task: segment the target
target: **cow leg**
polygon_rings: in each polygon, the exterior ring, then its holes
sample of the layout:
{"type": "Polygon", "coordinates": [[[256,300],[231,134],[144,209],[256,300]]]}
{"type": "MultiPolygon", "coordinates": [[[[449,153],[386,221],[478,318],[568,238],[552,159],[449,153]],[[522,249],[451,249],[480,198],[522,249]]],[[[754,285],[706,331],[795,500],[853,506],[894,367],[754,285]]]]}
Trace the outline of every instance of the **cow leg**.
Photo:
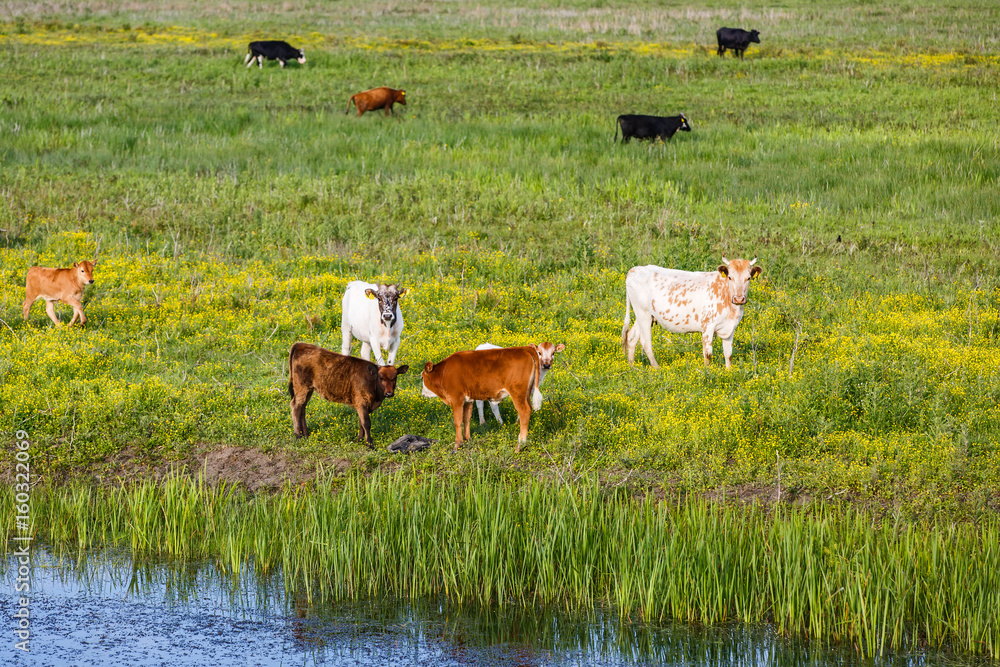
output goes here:
{"type": "Polygon", "coordinates": [[[463,423],[465,440],[471,439],[471,418],[473,405],[472,402],[465,402],[463,405],[463,423]]]}
{"type": "Polygon", "coordinates": [[[398,348],[401,342],[401,338],[397,338],[391,342],[390,347],[386,349],[386,364],[391,366],[395,364],[398,348]]]}
{"type": "Polygon", "coordinates": [[[464,409],[464,405],[453,405],[453,419],[455,427],[455,441],[454,452],[458,451],[463,440],[462,438],[464,409]]]}
{"type": "Polygon", "coordinates": [[[257,58],[251,53],[248,53],[245,59],[245,63],[247,68],[251,68],[257,58]]]}
{"type": "Polygon", "coordinates": [[[521,449],[521,444],[526,442],[528,433],[528,426],[532,410],[527,396],[516,396],[512,395],[511,398],[513,399],[518,415],[520,429],[517,444],[515,448],[515,453],[519,453],[521,449]]]}
{"type": "Polygon", "coordinates": [[[477,409],[479,418],[479,422],[481,425],[485,424],[484,409],[483,410],[484,401],[475,401],[477,409]]]}
{"type": "Polygon", "coordinates": [[[731,369],[731,358],[733,350],[733,338],[731,337],[727,339],[722,339],[726,368],[727,370],[731,369]]]}
{"type": "Polygon", "coordinates": [[[280,65],[283,70],[285,67],[286,61],[282,59],[279,59],[280,65]]]}
{"type": "Polygon", "coordinates": [[[366,360],[366,361],[371,360],[371,344],[367,342],[363,342],[361,348],[359,355],[360,358],[366,360]]]}
{"type": "Polygon", "coordinates": [[[58,318],[55,311],[55,301],[51,300],[46,300],[46,312],[50,318],[55,324],[57,326],[61,326],[61,322],[58,318]]]}
{"type": "MultiPolygon", "coordinates": [[[[642,313],[636,312],[636,320],[633,327],[638,328],[639,338],[643,349],[653,368],[660,368],[656,360],[653,351],[651,335],[652,316],[648,313],[642,313]]],[[[633,347],[633,355],[629,355],[634,357],[634,344],[633,347]]]]}
{"type": "Polygon", "coordinates": [[[714,335],[712,329],[707,331],[703,332],[702,338],[703,348],[703,354],[706,367],[710,366],[713,350],[712,343],[714,335]]]}
{"type": "Polygon", "coordinates": [[[258,55],[257,58],[259,69],[262,69],[264,57],[263,55],[258,55]]]}
{"type": "Polygon", "coordinates": [[[86,320],[83,310],[82,302],[72,297],[68,297],[63,301],[73,308],[73,314],[69,324],[71,327],[78,319],[82,327],[85,324],[86,320]]]}
{"type": "MultiPolygon", "coordinates": [[[[491,409],[497,421],[501,424],[503,423],[499,408],[499,402],[491,401],[490,404],[491,409]]],[[[481,408],[480,410],[481,414],[482,414],[481,408]]]]}
{"type": "Polygon", "coordinates": [[[725,47],[721,44],[719,44],[717,50],[718,55],[721,57],[723,56],[725,51],[725,47]]]}
{"type": "Polygon", "coordinates": [[[23,319],[28,321],[30,314],[30,310],[35,300],[29,297],[23,302],[22,309],[23,319]]]}
{"type": "Polygon", "coordinates": [[[371,434],[371,424],[370,413],[365,406],[355,408],[359,418],[359,434],[358,439],[365,442],[369,448],[374,449],[374,443],[371,434]]]}
{"type": "Polygon", "coordinates": [[[371,344],[371,348],[373,353],[375,363],[379,366],[383,366],[387,365],[386,360],[383,356],[383,352],[381,347],[379,343],[376,341],[371,344]]]}
{"type": "Polygon", "coordinates": [[[313,393],[311,389],[304,391],[297,389],[294,393],[290,404],[293,423],[293,428],[296,438],[306,437],[309,435],[305,417],[305,408],[313,393]]]}

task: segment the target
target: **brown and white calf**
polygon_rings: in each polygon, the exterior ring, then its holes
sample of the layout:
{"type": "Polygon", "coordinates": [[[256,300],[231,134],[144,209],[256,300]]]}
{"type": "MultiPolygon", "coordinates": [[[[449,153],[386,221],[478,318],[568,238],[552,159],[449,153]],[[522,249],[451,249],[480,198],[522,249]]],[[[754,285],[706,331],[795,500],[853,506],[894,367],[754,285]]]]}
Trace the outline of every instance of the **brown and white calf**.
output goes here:
{"type": "MultiPolygon", "coordinates": [[[[540,368],[539,373],[538,385],[541,385],[547,372],[551,369],[555,354],[565,349],[565,345],[561,344],[555,345],[550,342],[543,342],[543,343],[531,346],[536,349],[539,359],[540,368]]],[[[489,401],[490,408],[497,421],[501,424],[503,423],[499,408],[499,401],[489,401]]],[[[485,423],[484,409],[484,401],[480,400],[476,400],[475,402],[478,413],[480,425],[485,423]]],[[[489,343],[482,343],[475,350],[494,349],[501,349],[500,347],[489,343]]]]}
{"type": "Polygon", "coordinates": [[[292,346],[289,356],[289,389],[293,427],[296,437],[306,437],[309,433],[305,418],[305,408],[315,390],[328,401],[350,405],[356,410],[359,418],[359,440],[363,440],[373,448],[370,414],[395,393],[397,376],[407,373],[409,367],[378,366],[369,361],[338,354],[310,344],[299,342],[292,346]]]}
{"type": "Polygon", "coordinates": [[[666,330],[675,333],[701,333],[704,359],[707,367],[711,362],[713,337],[717,335],[722,339],[726,368],[730,369],[735,330],[742,318],[748,295],[750,281],[763,271],[755,265],[756,260],[735,259],[730,261],[723,257],[723,263],[713,272],[692,272],[668,269],[653,265],[632,267],[626,278],[626,299],[621,344],[630,364],[634,363],[635,346],[639,341],[653,368],[659,368],[652,349],[651,326],[653,319],[666,330]],[[635,323],[629,330],[630,306],[635,310],[635,323]]]}
{"type": "Polygon", "coordinates": [[[404,288],[399,290],[398,285],[373,284],[362,281],[352,281],[346,288],[342,301],[342,355],[349,355],[351,351],[352,339],[356,338],[362,342],[359,356],[368,361],[370,352],[374,351],[375,362],[380,366],[394,364],[404,323],[398,300],[408,291],[404,288]],[[383,349],[387,355],[383,359],[383,349]]]}
{"type": "Polygon", "coordinates": [[[94,283],[93,272],[96,262],[85,261],[75,262],[72,267],[65,268],[31,267],[26,274],[25,299],[22,306],[23,318],[27,321],[32,304],[39,299],[46,300],[46,311],[49,317],[57,326],[62,325],[54,310],[55,302],[60,301],[73,307],[73,316],[68,324],[73,325],[77,318],[82,326],[86,321],[82,301],[84,287],[94,283]]]}
{"type": "Polygon", "coordinates": [[[422,373],[423,386],[422,393],[424,397],[438,397],[452,408],[455,428],[455,452],[462,442],[471,438],[470,426],[473,402],[477,400],[498,401],[509,396],[513,401],[518,413],[520,428],[516,452],[520,451],[521,444],[527,440],[528,425],[532,410],[540,409],[543,397],[538,390],[540,372],[538,355],[534,346],[516,347],[457,352],[437,363],[427,363],[422,373]]]}

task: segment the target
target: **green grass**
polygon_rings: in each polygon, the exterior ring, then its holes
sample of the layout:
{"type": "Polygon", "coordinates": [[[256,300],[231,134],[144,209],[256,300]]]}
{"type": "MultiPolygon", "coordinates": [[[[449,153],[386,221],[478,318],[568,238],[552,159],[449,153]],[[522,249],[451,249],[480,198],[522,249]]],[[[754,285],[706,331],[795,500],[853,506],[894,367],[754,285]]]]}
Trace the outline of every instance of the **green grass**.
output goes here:
{"type": "MultiPolygon", "coordinates": [[[[772,621],[780,631],[854,643],[865,654],[942,644],[995,658],[1000,652],[996,511],[1000,484],[1000,298],[995,266],[1000,244],[1000,164],[996,108],[999,7],[993,2],[933,2],[918,6],[847,2],[825,7],[795,0],[779,7],[757,3],[664,7],[659,3],[423,3],[410,7],[353,2],[219,12],[212,3],[84,3],[56,15],[44,6],[15,2],[0,32],[0,433],[28,432],[32,474],[46,482],[31,492],[36,536],[62,546],[125,546],[139,555],[214,559],[227,571],[281,572],[288,587],[318,598],[442,594],[459,601],[587,607],[602,600],[645,619],[772,621]],[[306,412],[313,436],[293,440],[285,378],[288,348],[299,339],[339,349],[340,296],[354,278],[397,280],[411,290],[402,302],[406,325],[399,361],[415,367],[480,343],[564,342],[522,455],[514,455],[513,409],[504,404],[505,425],[474,426],[474,441],[453,456],[451,414],[440,402],[422,398],[414,373],[373,417],[375,452],[356,443],[354,411],[314,399],[306,412]],[[619,347],[625,271],[639,263],[709,271],[723,256],[757,256],[764,271],[736,337],[735,370],[702,366],[698,336],[654,335],[661,369],[629,368],[619,347]],[[357,474],[268,495],[174,479],[116,486],[123,459],[158,467],[233,443],[307,463],[345,458],[357,474]],[[101,260],[86,300],[87,328],[55,330],[36,306],[27,324],[19,318],[25,272],[31,264],[63,265],[96,252],[101,260]],[[665,144],[613,144],[614,118],[621,113],[687,114],[694,129],[665,144]],[[307,49],[306,66],[243,68],[247,40],[282,36],[307,49]],[[343,114],[350,94],[378,84],[406,88],[408,103],[392,118],[343,114]],[[655,502],[649,490],[672,498],[739,493],[808,503],[803,509],[655,502]],[[757,27],[764,38],[742,61],[713,55],[714,29],[721,25],[757,27]],[[383,447],[403,432],[440,438],[439,446],[401,462],[383,447]],[[105,487],[52,481],[97,475],[105,487]]],[[[1,485],[0,521],[11,522],[12,486],[1,485]]]]}
{"type": "MultiPolygon", "coordinates": [[[[368,5],[349,3],[333,14],[308,6],[234,21],[197,2],[166,12],[149,3],[124,12],[94,2],[58,16],[24,3],[0,29],[3,77],[0,159],[0,430],[30,432],[35,463],[49,475],[89,472],[126,448],[157,464],[214,446],[236,443],[306,458],[342,457],[364,469],[393,464],[356,446],[351,411],[313,401],[307,413],[315,434],[306,444],[293,442],[284,387],[286,350],[298,339],[339,348],[339,300],[348,279],[384,277],[410,286],[400,361],[415,367],[487,340],[504,345],[551,340],[569,344],[543,389],[550,402],[533,419],[530,446],[522,457],[513,457],[511,428],[483,428],[462,459],[434,452],[420,460],[427,470],[469,471],[483,456],[513,470],[639,471],[654,484],[695,491],[780,483],[787,493],[855,498],[930,512],[993,511],[998,485],[998,211],[996,8],[991,2],[888,9],[868,4],[671,8],[647,5],[526,5],[515,22],[505,5],[451,3],[370,20],[368,5]],[[655,336],[663,371],[627,367],[618,348],[624,272],[639,263],[706,271],[724,256],[758,256],[765,271],[737,336],[736,370],[702,369],[696,336],[655,336]],[[27,325],[19,319],[24,271],[32,264],[65,265],[98,249],[101,257],[84,331],[52,331],[37,305],[27,325]],[[666,144],[612,143],[618,113],[683,113],[695,128],[666,144]],[[277,32],[308,48],[306,66],[243,68],[245,42],[277,32]],[[407,88],[409,103],[393,117],[344,115],[349,94],[382,83],[407,88]],[[761,28],[765,41],[742,62],[713,55],[713,29],[721,23],[761,28]],[[665,30],[652,34],[644,22],[619,23],[631,11],[665,30]]],[[[373,419],[380,446],[409,431],[450,439],[448,409],[421,397],[413,375],[373,419]]]]}
{"type": "MultiPolygon", "coordinates": [[[[551,605],[578,610],[603,601],[648,623],[674,619],[711,625],[732,620],[773,623],[779,633],[804,635],[814,640],[851,642],[863,656],[940,646],[995,657],[1000,653],[1000,629],[995,611],[1000,603],[1000,528],[994,518],[978,526],[930,522],[877,521],[867,513],[783,509],[771,514],[697,502],[678,505],[600,487],[596,479],[573,485],[506,482],[480,470],[465,486],[416,475],[326,478],[312,488],[249,496],[237,489],[172,478],[158,486],[149,480],[127,488],[97,490],[79,485],[33,492],[31,501],[36,536],[72,553],[99,547],[126,547],[140,558],[165,556],[188,560],[210,559],[236,577],[248,564],[261,574],[280,573],[289,593],[322,600],[383,595],[414,598],[443,595],[456,602],[486,605],[551,605]]],[[[14,493],[0,489],[0,516],[13,517],[14,493]]]]}

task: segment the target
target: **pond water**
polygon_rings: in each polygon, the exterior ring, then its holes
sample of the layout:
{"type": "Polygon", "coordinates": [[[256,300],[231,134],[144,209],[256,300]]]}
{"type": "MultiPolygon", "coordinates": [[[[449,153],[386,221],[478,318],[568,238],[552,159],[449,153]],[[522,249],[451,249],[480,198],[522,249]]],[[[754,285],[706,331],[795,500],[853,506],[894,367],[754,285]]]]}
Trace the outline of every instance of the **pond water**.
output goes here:
{"type": "Polygon", "coordinates": [[[211,563],[134,563],[127,553],[106,551],[61,560],[37,544],[32,549],[29,653],[16,648],[17,564],[13,557],[0,559],[4,580],[4,605],[7,630],[0,634],[0,665],[229,665],[474,666],[554,666],[685,665],[730,667],[816,665],[938,666],[987,664],[939,652],[896,656],[871,662],[859,660],[854,652],[776,637],[769,629],[736,625],[710,629],[683,624],[654,625],[632,622],[606,610],[571,613],[543,608],[457,606],[445,600],[373,600],[308,604],[284,593],[280,577],[259,577],[248,571],[235,578],[223,574],[211,563]]]}

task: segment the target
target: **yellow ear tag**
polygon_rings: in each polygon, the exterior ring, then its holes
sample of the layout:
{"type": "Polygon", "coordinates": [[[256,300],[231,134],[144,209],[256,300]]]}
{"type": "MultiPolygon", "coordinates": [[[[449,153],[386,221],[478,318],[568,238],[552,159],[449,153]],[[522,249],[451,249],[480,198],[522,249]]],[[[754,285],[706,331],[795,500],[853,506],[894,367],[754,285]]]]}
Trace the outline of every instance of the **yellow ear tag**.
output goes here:
{"type": "Polygon", "coordinates": [[[375,297],[369,293],[366,292],[366,298],[370,300],[376,299],[375,298],[375,297]]]}

